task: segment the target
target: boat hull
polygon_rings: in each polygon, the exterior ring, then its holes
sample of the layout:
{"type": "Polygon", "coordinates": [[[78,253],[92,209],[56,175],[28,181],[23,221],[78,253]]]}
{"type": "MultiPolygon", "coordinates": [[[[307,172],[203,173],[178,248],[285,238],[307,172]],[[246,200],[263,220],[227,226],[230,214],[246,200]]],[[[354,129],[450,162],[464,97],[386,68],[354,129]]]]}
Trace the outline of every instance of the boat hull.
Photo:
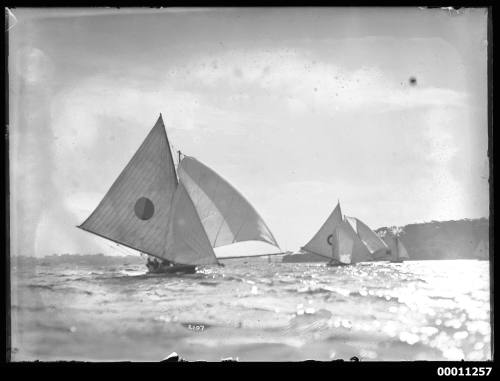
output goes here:
{"type": "Polygon", "coordinates": [[[164,266],[155,269],[151,268],[148,269],[150,274],[179,274],[177,273],[186,274],[192,274],[196,273],[197,267],[193,265],[185,265],[177,264],[179,265],[168,266],[164,266]]]}
{"type": "Polygon", "coordinates": [[[328,258],[315,254],[309,253],[302,253],[298,254],[288,254],[282,257],[282,263],[309,263],[328,262],[328,258]]]}
{"type": "Polygon", "coordinates": [[[326,266],[331,267],[337,267],[350,266],[351,264],[339,262],[328,262],[326,265],[326,266]]]}

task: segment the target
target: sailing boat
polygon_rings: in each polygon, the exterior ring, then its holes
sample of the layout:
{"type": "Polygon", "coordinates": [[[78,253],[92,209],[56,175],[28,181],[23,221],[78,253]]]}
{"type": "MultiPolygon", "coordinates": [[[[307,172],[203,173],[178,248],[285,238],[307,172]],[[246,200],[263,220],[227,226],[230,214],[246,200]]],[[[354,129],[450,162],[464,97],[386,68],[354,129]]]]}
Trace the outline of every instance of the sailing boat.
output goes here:
{"type": "Polygon", "coordinates": [[[404,261],[409,259],[409,255],[407,250],[400,239],[399,235],[388,232],[387,231],[386,238],[389,242],[390,249],[391,255],[390,262],[395,263],[401,263],[404,261]]]}
{"type": "Polygon", "coordinates": [[[91,215],[78,227],[91,233],[144,253],[154,259],[148,261],[148,269],[152,272],[194,272],[199,265],[220,264],[214,251],[216,247],[243,241],[263,241],[279,248],[274,236],[251,204],[230,184],[211,169],[192,157],[179,155],[179,163],[176,170],[161,113],[156,123],[142,144],[91,215]]]}
{"type": "Polygon", "coordinates": [[[331,264],[342,263],[339,259],[332,246],[343,248],[343,254],[345,259],[349,253],[349,258],[348,263],[353,264],[372,260],[370,252],[362,241],[346,220],[342,216],[340,201],[319,230],[307,244],[300,249],[303,251],[321,256],[331,260],[331,264]],[[352,245],[348,242],[352,241],[352,245]]]}

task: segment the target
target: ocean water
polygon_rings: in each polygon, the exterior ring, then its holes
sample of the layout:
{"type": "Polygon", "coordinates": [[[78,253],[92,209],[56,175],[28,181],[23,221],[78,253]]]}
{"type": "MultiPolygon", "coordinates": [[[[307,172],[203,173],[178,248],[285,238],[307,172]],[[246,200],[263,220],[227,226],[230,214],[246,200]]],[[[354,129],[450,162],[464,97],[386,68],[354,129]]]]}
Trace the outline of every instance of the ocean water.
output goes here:
{"type": "Polygon", "coordinates": [[[174,351],[187,360],[219,361],[228,357],[242,361],[288,361],[349,359],[356,355],[361,361],[427,360],[490,360],[490,310],[489,261],[470,260],[414,261],[397,264],[380,262],[333,268],[320,263],[268,263],[265,258],[248,260],[227,260],[224,267],[206,267],[196,274],[180,276],[164,275],[148,275],[144,265],[96,266],[56,265],[14,268],[12,272],[12,357],[13,361],[34,360],[128,361],[159,361],[174,351]]]}

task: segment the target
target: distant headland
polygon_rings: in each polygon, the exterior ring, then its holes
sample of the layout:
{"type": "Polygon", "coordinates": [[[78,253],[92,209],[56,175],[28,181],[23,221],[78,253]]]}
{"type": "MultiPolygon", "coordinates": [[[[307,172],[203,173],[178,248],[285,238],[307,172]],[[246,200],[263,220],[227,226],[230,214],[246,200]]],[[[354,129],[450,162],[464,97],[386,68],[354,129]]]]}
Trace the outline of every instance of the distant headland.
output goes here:
{"type": "MultiPolygon", "coordinates": [[[[411,224],[401,227],[380,227],[374,231],[381,236],[388,230],[399,230],[400,238],[407,249],[412,260],[471,259],[478,259],[478,248],[483,244],[489,245],[489,221],[486,217],[478,219],[466,219],[453,221],[435,221],[411,224]]],[[[54,254],[42,257],[38,257],[22,255],[11,255],[11,264],[25,264],[48,265],[62,263],[84,265],[114,265],[141,264],[145,262],[144,258],[139,255],[106,255],[102,253],[74,254],[68,252],[61,254],[54,254]]],[[[308,254],[304,261],[310,262],[312,254],[308,254]]],[[[317,261],[322,262],[327,259],[318,256],[317,261]]],[[[487,256],[487,252],[482,254],[487,256]]]]}

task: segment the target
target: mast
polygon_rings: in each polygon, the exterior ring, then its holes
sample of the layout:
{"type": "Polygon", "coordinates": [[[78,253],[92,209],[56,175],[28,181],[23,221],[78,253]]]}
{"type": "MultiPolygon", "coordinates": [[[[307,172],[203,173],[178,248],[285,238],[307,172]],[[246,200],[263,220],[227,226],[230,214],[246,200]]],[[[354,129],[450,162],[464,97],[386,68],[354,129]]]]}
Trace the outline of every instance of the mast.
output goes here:
{"type": "Polygon", "coordinates": [[[398,242],[399,238],[397,235],[395,238],[395,259],[398,260],[399,260],[399,249],[398,242]]]}
{"type": "Polygon", "coordinates": [[[167,132],[166,127],[163,121],[162,115],[160,112],[159,118],[163,124],[165,135],[167,142],[168,149],[170,153],[169,158],[170,156],[170,162],[169,164],[173,167],[175,175],[176,183],[177,185],[179,181],[178,180],[179,178],[176,166],[175,165],[172,153],[172,147],[171,147],[167,132]]]}

